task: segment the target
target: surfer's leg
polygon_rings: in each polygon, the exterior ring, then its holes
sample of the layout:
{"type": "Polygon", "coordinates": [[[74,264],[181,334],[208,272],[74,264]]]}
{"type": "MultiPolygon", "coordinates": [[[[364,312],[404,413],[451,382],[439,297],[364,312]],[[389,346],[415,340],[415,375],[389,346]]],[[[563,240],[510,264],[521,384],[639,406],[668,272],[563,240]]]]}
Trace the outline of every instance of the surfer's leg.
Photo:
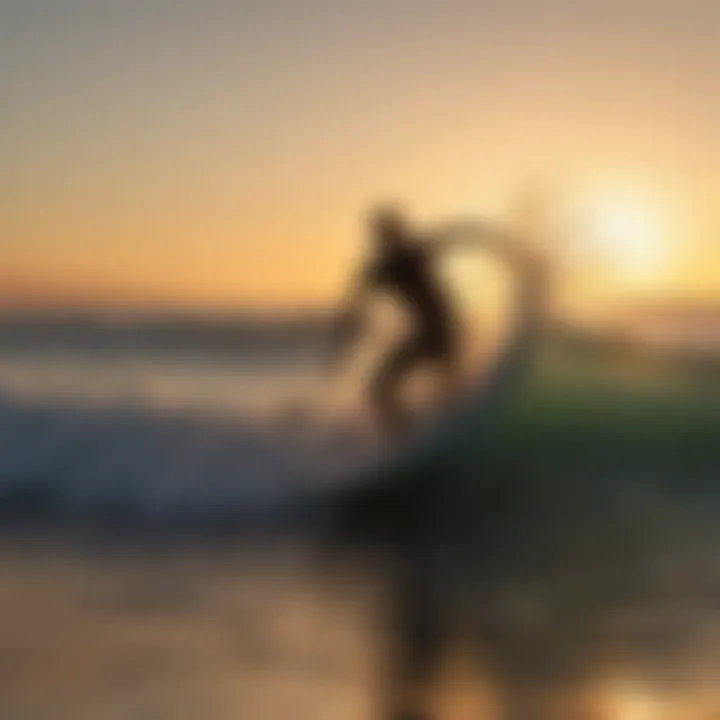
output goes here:
{"type": "Polygon", "coordinates": [[[450,400],[458,389],[461,372],[460,354],[457,349],[454,339],[447,334],[438,336],[430,335],[423,344],[422,352],[432,364],[437,377],[437,382],[439,390],[439,396],[441,404],[450,400]]]}
{"type": "Polygon", "coordinates": [[[382,428],[393,436],[400,434],[406,427],[408,420],[407,412],[398,395],[403,381],[414,368],[426,359],[423,346],[417,339],[413,338],[404,342],[395,349],[383,363],[373,379],[370,389],[370,400],[374,411],[382,428]]]}
{"type": "Polygon", "coordinates": [[[440,364],[441,374],[442,392],[444,401],[451,401],[456,395],[460,388],[462,373],[461,363],[459,355],[455,351],[443,356],[440,364]]]}

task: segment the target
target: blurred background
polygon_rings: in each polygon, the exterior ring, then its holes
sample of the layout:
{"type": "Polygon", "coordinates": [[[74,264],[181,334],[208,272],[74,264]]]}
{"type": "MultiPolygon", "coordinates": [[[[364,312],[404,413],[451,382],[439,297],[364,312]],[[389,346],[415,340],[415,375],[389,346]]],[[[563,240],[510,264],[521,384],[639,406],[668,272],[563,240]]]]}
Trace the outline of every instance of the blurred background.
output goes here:
{"type": "MultiPolygon", "coordinates": [[[[507,718],[511,720],[710,720],[720,714],[720,570],[718,566],[720,371],[720,95],[719,4],[712,0],[345,0],[5,0],[0,7],[0,85],[3,120],[0,183],[0,717],[15,720],[49,718],[507,718]],[[461,251],[441,268],[464,322],[468,394],[479,397],[459,426],[462,442],[442,444],[415,463],[384,465],[367,443],[362,384],[373,357],[356,356],[346,377],[329,380],[323,365],[330,320],[365,249],[363,220],[370,204],[387,199],[403,203],[421,228],[458,216],[483,216],[527,240],[548,260],[541,319],[526,370],[491,409],[480,402],[513,339],[515,275],[495,259],[461,251]]],[[[391,308],[379,308],[378,346],[398,330],[391,308]]]]}

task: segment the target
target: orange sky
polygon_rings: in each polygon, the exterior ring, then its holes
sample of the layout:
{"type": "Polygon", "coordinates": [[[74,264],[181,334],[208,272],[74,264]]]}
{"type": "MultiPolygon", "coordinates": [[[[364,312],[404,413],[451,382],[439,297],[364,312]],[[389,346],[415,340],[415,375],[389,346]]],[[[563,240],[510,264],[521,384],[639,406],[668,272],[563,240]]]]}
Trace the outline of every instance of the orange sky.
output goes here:
{"type": "Polygon", "coordinates": [[[720,174],[720,52],[716,40],[720,5],[712,0],[507,0],[503,2],[408,0],[268,0],[264,3],[176,0],[9,0],[0,7],[0,69],[4,122],[0,148],[1,303],[16,305],[60,304],[224,306],[323,304],[336,295],[358,248],[360,214],[375,198],[400,198],[421,218],[457,211],[504,212],[516,192],[528,182],[550,182],[563,203],[571,205],[598,187],[628,189],[672,219],[669,260],[643,288],[706,295],[720,287],[718,178],[720,174]]]}

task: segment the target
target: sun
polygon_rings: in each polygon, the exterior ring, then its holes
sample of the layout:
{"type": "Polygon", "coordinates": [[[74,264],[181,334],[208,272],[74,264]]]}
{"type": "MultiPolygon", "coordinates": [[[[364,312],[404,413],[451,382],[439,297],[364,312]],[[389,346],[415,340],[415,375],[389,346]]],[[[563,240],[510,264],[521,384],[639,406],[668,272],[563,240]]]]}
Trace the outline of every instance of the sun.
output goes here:
{"type": "Polygon", "coordinates": [[[658,277],[667,264],[666,227],[661,210],[652,203],[635,198],[622,196],[608,196],[592,202],[589,210],[588,239],[601,264],[613,275],[619,278],[635,280],[658,277]]]}

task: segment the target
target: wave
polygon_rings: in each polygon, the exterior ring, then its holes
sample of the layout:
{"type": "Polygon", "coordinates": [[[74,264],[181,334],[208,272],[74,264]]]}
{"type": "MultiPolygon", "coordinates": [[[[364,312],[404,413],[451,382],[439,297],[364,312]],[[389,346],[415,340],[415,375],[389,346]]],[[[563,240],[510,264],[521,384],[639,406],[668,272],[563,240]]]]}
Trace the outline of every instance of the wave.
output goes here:
{"type": "Polygon", "coordinates": [[[91,517],[115,516],[148,521],[236,518],[249,522],[281,517],[324,501],[357,474],[360,468],[377,461],[377,449],[357,418],[330,419],[321,417],[310,408],[289,408],[273,417],[260,418],[187,410],[180,412],[147,407],[70,405],[67,400],[22,399],[7,395],[0,397],[0,510],[5,517],[29,514],[68,514],[91,517]]]}
{"type": "Polygon", "coordinates": [[[290,315],[201,315],[189,316],[154,313],[134,316],[130,314],[102,315],[67,313],[53,314],[45,313],[0,315],[0,348],[4,351],[44,352],[55,351],[70,351],[103,356],[123,354],[181,354],[237,357],[239,352],[242,356],[252,353],[280,355],[286,353],[311,352],[322,345],[329,328],[329,313],[319,313],[290,315]]]}

